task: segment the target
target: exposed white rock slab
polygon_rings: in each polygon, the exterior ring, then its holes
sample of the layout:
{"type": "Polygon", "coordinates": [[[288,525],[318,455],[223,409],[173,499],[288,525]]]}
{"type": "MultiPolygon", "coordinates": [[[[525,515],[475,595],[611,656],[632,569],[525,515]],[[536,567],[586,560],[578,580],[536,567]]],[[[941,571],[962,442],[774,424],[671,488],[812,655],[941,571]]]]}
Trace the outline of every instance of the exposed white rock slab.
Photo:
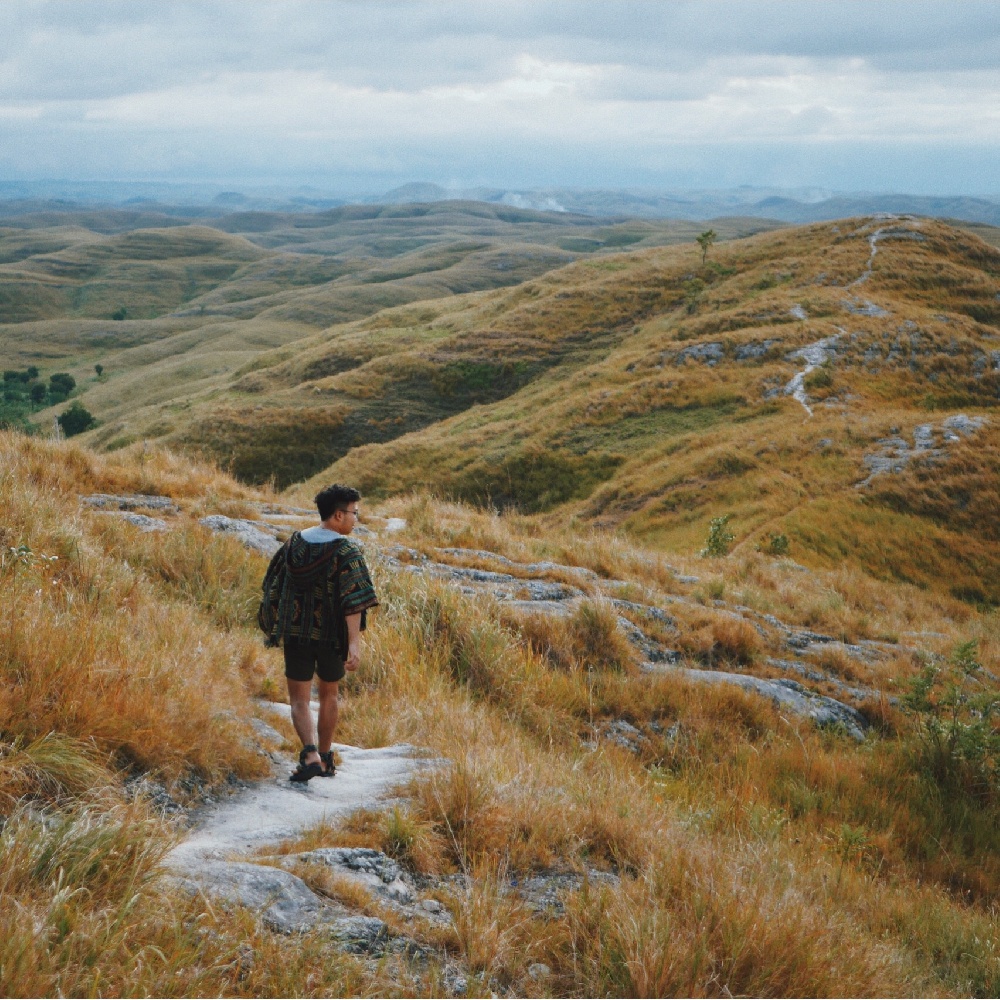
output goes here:
{"type": "Polygon", "coordinates": [[[598,574],[589,568],[555,563],[551,561],[546,561],[531,563],[523,563],[514,561],[502,555],[485,550],[480,550],[460,548],[441,548],[436,551],[449,555],[462,558],[484,560],[490,560],[513,569],[518,572],[539,574],[557,572],[574,575],[582,579],[597,582],[600,578],[598,574]]]}
{"type": "Polygon", "coordinates": [[[309,930],[318,923],[333,919],[334,915],[300,878],[282,869],[248,862],[224,861],[200,861],[197,866],[178,867],[172,864],[180,883],[193,892],[202,892],[224,902],[242,905],[257,911],[266,925],[272,929],[285,933],[309,930]]]}
{"type": "Polygon", "coordinates": [[[648,672],[662,672],[666,670],[677,670],[686,678],[697,683],[733,685],[767,698],[783,709],[810,719],[818,726],[841,726],[849,735],[858,740],[863,740],[868,726],[867,720],[854,708],[836,700],[810,691],[798,682],[788,679],[773,680],[729,672],[672,667],[649,663],[642,666],[648,672]]]}
{"type": "MultiPolygon", "coordinates": [[[[740,361],[755,360],[766,356],[773,346],[779,342],[777,339],[771,338],[760,341],[751,341],[737,346],[735,350],[735,360],[740,361]]],[[[797,318],[807,319],[803,310],[803,315],[797,318]]],[[[797,315],[793,309],[792,314],[797,315]]],[[[801,307],[794,307],[800,310],[801,307]]]]}
{"type": "Polygon", "coordinates": [[[278,530],[270,525],[245,519],[231,518],[221,515],[210,515],[201,519],[199,523],[217,533],[234,534],[245,546],[268,556],[272,555],[282,546],[273,533],[278,530]]]}
{"type": "Polygon", "coordinates": [[[699,344],[694,344],[687,347],[678,352],[674,360],[679,366],[689,359],[704,363],[711,367],[715,365],[724,358],[724,345],[720,342],[710,342],[699,344]]]}
{"type": "Polygon", "coordinates": [[[913,443],[912,447],[906,439],[897,433],[876,442],[878,450],[864,456],[863,461],[870,474],[865,479],[855,485],[859,488],[867,486],[876,476],[900,472],[905,469],[914,458],[920,458],[926,461],[938,461],[945,457],[949,446],[980,431],[988,421],[984,416],[969,416],[965,414],[955,414],[944,419],[939,427],[929,424],[917,425],[913,430],[913,443]]]}
{"type": "Polygon", "coordinates": [[[339,876],[354,882],[366,889],[370,894],[387,902],[406,905],[414,903],[416,898],[415,890],[408,882],[400,865],[381,851],[369,848],[332,847],[315,849],[311,851],[269,859],[283,865],[302,863],[307,864],[320,864],[329,868],[339,876]]]}
{"type": "Polygon", "coordinates": [[[144,532],[167,531],[171,529],[166,521],[131,511],[103,510],[97,510],[99,514],[106,517],[114,517],[134,525],[144,532]]]}
{"type": "MultiPolygon", "coordinates": [[[[224,801],[214,804],[195,817],[195,825],[187,838],[167,856],[171,868],[184,867],[202,860],[221,860],[235,853],[252,852],[296,835],[320,822],[348,814],[362,808],[378,809],[382,798],[407,781],[429,762],[415,756],[415,747],[404,745],[367,749],[336,744],[342,763],[333,779],[317,778],[301,786],[289,782],[294,760],[277,765],[270,779],[253,784],[224,801]]],[[[278,706],[286,714],[288,706],[278,706]]]]}
{"type": "Polygon", "coordinates": [[[94,494],[81,497],[80,502],[85,505],[100,510],[133,511],[138,509],[161,511],[165,513],[177,513],[179,509],[176,503],[170,498],[165,496],[136,494],[122,495],[94,494]]]}
{"type": "Polygon", "coordinates": [[[882,318],[892,315],[890,311],[866,299],[858,300],[847,299],[842,302],[844,309],[851,314],[865,316],[875,318],[882,318]]]}
{"type": "Polygon", "coordinates": [[[839,333],[792,352],[787,356],[791,359],[797,359],[806,361],[806,367],[794,376],[786,386],[784,391],[785,395],[790,395],[798,401],[811,417],[813,412],[808,404],[804,384],[805,377],[814,369],[835,357],[840,337],[839,333]]]}
{"type": "MultiPolygon", "coordinates": [[[[169,853],[164,862],[174,879],[191,891],[257,910],[267,927],[286,933],[322,928],[349,951],[378,952],[389,937],[384,921],[348,913],[344,908],[316,895],[297,875],[280,867],[297,859],[339,866],[378,894],[398,903],[413,903],[413,890],[402,878],[398,866],[379,852],[362,849],[333,849],[267,860],[272,863],[257,864],[238,857],[269,848],[311,827],[361,809],[376,810],[385,806],[387,798],[422,768],[438,766],[441,762],[419,758],[411,745],[398,745],[367,750],[345,745],[336,745],[341,762],[333,779],[317,778],[301,786],[289,782],[293,759],[275,763],[270,779],[250,784],[227,800],[212,803],[196,813],[191,833],[169,853]]],[[[264,722],[255,727],[270,741],[277,733],[264,722]]],[[[288,715],[288,706],[273,705],[273,712],[288,715]]]]}

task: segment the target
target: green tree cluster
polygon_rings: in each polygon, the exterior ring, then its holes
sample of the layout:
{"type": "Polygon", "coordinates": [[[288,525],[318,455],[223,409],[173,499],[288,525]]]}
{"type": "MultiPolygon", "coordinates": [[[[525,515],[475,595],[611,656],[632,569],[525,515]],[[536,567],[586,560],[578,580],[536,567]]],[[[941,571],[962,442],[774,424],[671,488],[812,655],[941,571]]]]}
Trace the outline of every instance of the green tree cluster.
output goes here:
{"type": "Polygon", "coordinates": [[[70,394],[76,386],[76,382],[72,375],[65,373],[55,373],[49,377],[49,392],[54,397],[58,395],[64,398],[70,394]]]}
{"type": "MultiPolygon", "coordinates": [[[[67,372],[57,372],[49,376],[47,382],[41,379],[38,367],[31,364],[24,369],[5,369],[3,373],[3,386],[0,398],[0,427],[12,427],[31,432],[33,428],[28,418],[34,412],[46,406],[58,404],[66,400],[77,386],[75,378],[67,372]]],[[[79,404],[75,404],[68,426],[74,430],[63,429],[66,434],[78,433],[95,422],[93,417],[79,404]],[[86,413],[89,423],[83,419],[82,413],[86,413]]]]}

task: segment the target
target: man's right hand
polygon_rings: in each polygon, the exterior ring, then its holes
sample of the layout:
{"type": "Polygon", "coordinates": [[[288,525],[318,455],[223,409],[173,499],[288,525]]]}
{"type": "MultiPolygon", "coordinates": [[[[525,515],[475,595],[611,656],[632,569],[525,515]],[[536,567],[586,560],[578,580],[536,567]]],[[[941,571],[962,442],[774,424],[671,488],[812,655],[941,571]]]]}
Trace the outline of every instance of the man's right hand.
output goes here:
{"type": "Polygon", "coordinates": [[[360,643],[352,643],[349,645],[348,656],[345,662],[345,667],[346,671],[353,671],[357,670],[360,664],[360,643]]]}

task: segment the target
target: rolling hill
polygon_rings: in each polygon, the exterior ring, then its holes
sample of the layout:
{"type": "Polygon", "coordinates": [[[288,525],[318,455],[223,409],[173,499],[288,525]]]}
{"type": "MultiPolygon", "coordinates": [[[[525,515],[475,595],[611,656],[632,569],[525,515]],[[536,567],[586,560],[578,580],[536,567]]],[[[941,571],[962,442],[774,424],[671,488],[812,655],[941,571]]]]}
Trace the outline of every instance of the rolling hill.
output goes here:
{"type": "MultiPolygon", "coordinates": [[[[198,224],[101,232],[81,225],[13,227],[0,232],[0,283],[14,308],[38,313],[2,326],[5,366],[70,371],[101,424],[67,442],[0,429],[0,569],[7,613],[0,643],[0,989],[3,995],[996,996],[1000,987],[1000,690],[999,577],[1000,252],[977,234],[926,218],[865,217],[761,233],[701,250],[689,242],[571,251],[540,239],[490,243],[430,232],[442,219],[388,213],[380,220],[329,215],[346,240],[388,240],[384,256],[323,253],[321,226],[309,253],[286,250],[296,227],[281,217],[232,233],[198,224]],[[317,482],[356,481],[366,493],[358,532],[381,599],[364,638],[361,668],[345,680],[337,739],[344,742],[330,801],[363,783],[359,756],[424,757],[406,788],[349,816],[337,810],[279,842],[257,839],[251,812],[202,872],[164,860],[213,811],[283,785],[300,746],[286,717],[281,652],[263,647],[254,619],[267,554],[303,523],[317,482]],[[511,252],[517,272],[501,283],[480,263],[511,252]],[[197,881],[223,865],[228,893],[197,881]],[[399,250],[410,217],[422,243],[399,250]],[[353,938],[332,935],[332,916],[356,929],[353,938]],[[312,913],[289,936],[291,913],[312,913]]],[[[552,240],[599,237],[583,225],[552,240]]]]}
{"type": "Polygon", "coordinates": [[[626,530],[666,549],[693,549],[705,538],[711,519],[729,514],[739,543],[757,545],[778,534],[789,539],[798,559],[826,566],[853,559],[871,572],[932,586],[942,583],[972,600],[997,601],[998,540],[990,511],[998,504],[996,407],[1000,388],[1000,253],[969,234],[930,219],[853,219],[776,233],[716,247],[704,266],[691,248],[669,248],[580,263],[518,287],[424,314],[421,324],[401,313],[382,313],[398,350],[368,359],[353,344],[375,344],[387,333],[370,320],[267,374],[256,372],[243,390],[271,385],[258,419],[266,421],[268,397],[285,412],[297,402],[338,416],[345,455],[306,484],[302,496],[319,480],[345,479],[378,496],[428,488],[447,496],[626,530]],[[462,411],[396,438],[385,422],[413,420],[419,405],[462,411]],[[395,439],[347,450],[367,433],[395,439]]]}
{"type": "MultiPolygon", "coordinates": [[[[233,212],[219,222],[227,231],[152,208],[28,212],[8,218],[0,233],[0,354],[5,368],[39,367],[45,375],[68,369],[80,385],[84,402],[106,426],[100,443],[113,447],[138,437],[155,438],[173,432],[210,399],[228,393],[233,374],[260,364],[260,354],[392,306],[517,284],[580,257],[606,254],[627,245],[644,246],[690,240],[700,229],[695,223],[614,221],[470,203],[451,203],[432,206],[358,206],[308,213],[233,212]],[[95,379],[93,365],[102,365],[103,378],[95,379]]],[[[736,219],[715,223],[721,239],[774,227],[772,222],[736,219]]],[[[54,413],[42,411],[36,418],[48,427],[54,413]]],[[[326,452],[314,471],[337,456],[326,452]]]]}
{"type": "Polygon", "coordinates": [[[976,234],[928,218],[878,216],[772,231],[714,245],[705,259],[694,245],[646,246],[694,234],[629,221],[608,229],[559,215],[453,202],[390,207],[353,206],[302,217],[234,213],[227,224],[239,234],[193,225],[104,236],[76,228],[6,230],[2,279],[54,315],[4,326],[7,356],[16,363],[66,364],[82,384],[82,400],[101,422],[84,440],[103,449],[151,439],[220,461],[246,481],[275,483],[305,496],[319,480],[349,479],[374,497],[427,489],[446,497],[625,531],[663,549],[697,550],[714,519],[727,516],[737,544],[755,547],[783,538],[798,561],[819,567],[851,562],[876,575],[949,590],[967,600],[996,602],[1000,541],[989,513],[997,502],[1000,253],[976,234]],[[82,318],[118,302],[125,286],[138,298],[130,308],[158,316],[118,322],[82,318]],[[86,371],[97,358],[106,370],[98,379],[86,371]],[[289,252],[294,237],[310,250],[289,252]],[[608,249],[636,239],[624,253],[608,249]]]}

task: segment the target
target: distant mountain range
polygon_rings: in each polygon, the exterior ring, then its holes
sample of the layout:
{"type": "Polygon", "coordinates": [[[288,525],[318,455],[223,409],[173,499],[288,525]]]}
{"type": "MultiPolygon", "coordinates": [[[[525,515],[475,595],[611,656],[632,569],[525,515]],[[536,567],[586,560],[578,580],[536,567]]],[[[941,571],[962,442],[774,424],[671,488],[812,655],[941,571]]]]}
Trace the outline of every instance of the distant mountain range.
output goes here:
{"type": "Polygon", "coordinates": [[[577,190],[566,188],[527,190],[489,189],[449,190],[435,184],[411,183],[392,190],[370,201],[386,203],[432,202],[454,199],[465,199],[501,203],[520,208],[548,211],[560,211],[605,217],[668,218],[703,220],[726,216],[753,216],[793,223],[805,223],[881,213],[910,214],[1000,225],[1000,201],[964,196],[927,196],[904,194],[853,194],[835,193],[813,188],[788,190],[745,187],[728,190],[655,193],[614,190],[577,190]]]}
{"type": "Polygon", "coordinates": [[[721,217],[748,216],[794,223],[803,223],[888,212],[1000,225],[1000,199],[965,196],[939,196],[834,192],[813,187],[788,189],[744,186],[725,190],[647,191],[561,188],[516,189],[502,188],[448,188],[429,182],[408,183],[381,194],[353,197],[311,187],[273,187],[242,190],[226,189],[218,185],[123,182],[0,181],[0,218],[45,211],[104,206],[157,212],[167,215],[206,219],[247,211],[317,212],[349,204],[394,204],[477,201],[539,211],[554,211],[608,218],[707,220],[721,217]]]}

